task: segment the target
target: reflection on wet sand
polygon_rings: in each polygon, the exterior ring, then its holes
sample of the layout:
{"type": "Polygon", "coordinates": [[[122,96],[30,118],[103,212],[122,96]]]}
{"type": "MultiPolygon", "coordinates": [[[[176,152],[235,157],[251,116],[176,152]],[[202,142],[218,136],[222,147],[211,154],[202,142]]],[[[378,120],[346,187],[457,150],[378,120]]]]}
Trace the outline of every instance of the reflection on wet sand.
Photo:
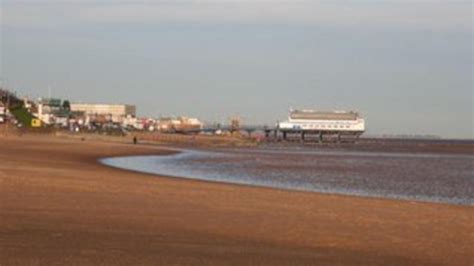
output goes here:
{"type": "Polygon", "coordinates": [[[470,205],[474,205],[473,155],[459,154],[421,154],[386,152],[338,151],[258,149],[222,149],[214,151],[185,150],[179,154],[164,157],[156,156],[143,156],[103,159],[104,163],[113,166],[138,171],[156,174],[214,181],[289,189],[341,194],[416,200],[470,205]]]}

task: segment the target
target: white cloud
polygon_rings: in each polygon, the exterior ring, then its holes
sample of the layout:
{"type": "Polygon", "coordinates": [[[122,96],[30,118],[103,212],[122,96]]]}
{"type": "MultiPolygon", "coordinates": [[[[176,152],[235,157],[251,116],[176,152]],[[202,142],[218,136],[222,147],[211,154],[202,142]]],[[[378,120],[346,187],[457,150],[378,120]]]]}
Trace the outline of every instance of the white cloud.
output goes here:
{"type": "Polygon", "coordinates": [[[391,27],[445,29],[472,29],[472,5],[470,1],[463,1],[459,2],[428,0],[414,2],[406,0],[390,1],[312,1],[305,0],[287,1],[261,0],[177,0],[173,1],[153,0],[129,1],[101,0],[17,0],[13,2],[8,0],[3,4],[3,24],[15,27],[57,27],[65,24],[84,23],[90,24],[115,23],[161,23],[165,22],[212,23],[243,23],[250,24],[254,23],[273,24],[300,24],[342,26],[359,25],[373,27],[391,27]]]}

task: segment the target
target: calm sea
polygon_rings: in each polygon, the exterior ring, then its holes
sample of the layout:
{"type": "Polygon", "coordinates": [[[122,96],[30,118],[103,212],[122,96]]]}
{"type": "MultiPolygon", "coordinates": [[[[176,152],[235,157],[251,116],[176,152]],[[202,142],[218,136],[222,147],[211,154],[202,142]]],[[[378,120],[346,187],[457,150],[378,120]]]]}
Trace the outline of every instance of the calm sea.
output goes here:
{"type": "Polygon", "coordinates": [[[423,201],[467,205],[474,205],[474,155],[426,154],[332,151],[264,149],[236,149],[213,151],[183,150],[178,154],[167,156],[139,156],[102,159],[103,163],[110,166],[159,175],[231,183],[277,188],[339,194],[423,201]]]}

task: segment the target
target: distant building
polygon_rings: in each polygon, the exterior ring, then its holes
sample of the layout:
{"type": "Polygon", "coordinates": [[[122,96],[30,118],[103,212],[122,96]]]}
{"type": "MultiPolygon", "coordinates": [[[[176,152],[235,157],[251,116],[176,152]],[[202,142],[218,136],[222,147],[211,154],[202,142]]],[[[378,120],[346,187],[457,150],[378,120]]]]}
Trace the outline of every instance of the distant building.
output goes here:
{"type": "Polygon", "coordinates": [[[301,133],[304,140],[304,134],[309,133],[318,134],[321,141],[323,135],[337,135],[339,139],[341,135],[347,135],[360,136],[365,130],[365,121],[357,112],[349,111],[326,111],[304,110],[291,110],[287,121],[278,123],[277,127],[279,131],[283,133],[283,138],[286,138],[287,133],[301,133]]]}
{"type": "Polygon", "coordinates": [[[203,123],[196,118],[179,117],[177,118],[161,118],[157,123],[158,130],[162,132],[166,132],[187,133],[199,133],[203,127],[203,123]]]}
{"type": "Polygon", "coordinates": [[[0,123],[4,123],[6,119],[6,107],[2,104],[4,103],[0,102],[0,123]]]}
{"type": "Polygon", "coordinates": [[[122,104],[90,104],[76,103],[72,103],[70,106],[72,112],[77,113],[81,113],[89,117],[93,116],[98,117],[105,117],[109,118],[113,122],[120,123],[127,117],[136,117],[136,106],[132,105],[122,104]]]}
{"type": "Polygon", "coordinates": [[[196,118],[180,117],[179,117],[177,121],[177,122],[173,123],[174,129],[177,133],[189,133],[196,132],[196,133],[201,131],[203,127],[203,123],[196,118]]]}
{"type": "Polygon", "coordinates": [[[48,125],[57,124],[63,126],[67,126],[68,122],[69,115],[69,111],[63,108],[61,99],[49,98],[45,98],[43,99],[39,99],[37,103],[37,112],[35,115],[44,123],[48,125]]]}

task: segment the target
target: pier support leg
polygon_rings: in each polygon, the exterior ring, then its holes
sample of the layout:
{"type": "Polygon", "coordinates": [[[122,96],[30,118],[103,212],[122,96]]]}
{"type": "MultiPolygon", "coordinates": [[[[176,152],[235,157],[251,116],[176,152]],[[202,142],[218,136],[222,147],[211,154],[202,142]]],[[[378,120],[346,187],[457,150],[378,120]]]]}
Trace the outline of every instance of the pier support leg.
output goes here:
{"type": "Polygon", "coordinates": [[[323,142],[323,136],[322,132],[319,132],[318,140],[320,144],[321,143],[323,142]]]}
{"type": "Polygon", "coordinates": [[[305,140],[305,132],[303,132],[305,131],[301,132],[301,141],[304,142],[305,140]]]}
{"type": "Polygon", "coordinates": [[[284,131],[283,134],[283,140],[285,140],[286,142],[287,138],[287,132],[284,131]]]}

